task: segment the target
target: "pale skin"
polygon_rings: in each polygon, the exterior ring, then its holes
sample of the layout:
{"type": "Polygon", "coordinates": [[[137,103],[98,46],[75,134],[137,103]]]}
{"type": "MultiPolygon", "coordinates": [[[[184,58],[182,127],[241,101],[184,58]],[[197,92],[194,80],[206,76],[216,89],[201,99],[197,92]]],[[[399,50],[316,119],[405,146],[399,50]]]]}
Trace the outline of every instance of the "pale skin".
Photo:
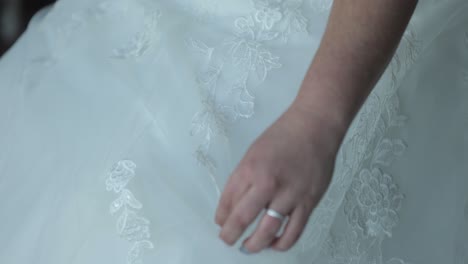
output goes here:
{"type": "Polygon", "coordinates": [[[300,237],[311,214],[327,189],[331,179],[337,152],[350,123],[389,63],[413,13],[418,0],[335,0],[332,9],[324,36],[306,75],[297,96],[289,108],[262,134],[256,139],[231,175],[224,189],[214,220],[221,228],[219,236],[227,245],[234,245],[245,231],[265,208],[270,208],[290,218],[281,237],[275,237],[282,224],[279,220],[265,214],[251,235],[242,244],[244,252],[256,253],[268,248],[280,251],[288,251],[300,237]]]}

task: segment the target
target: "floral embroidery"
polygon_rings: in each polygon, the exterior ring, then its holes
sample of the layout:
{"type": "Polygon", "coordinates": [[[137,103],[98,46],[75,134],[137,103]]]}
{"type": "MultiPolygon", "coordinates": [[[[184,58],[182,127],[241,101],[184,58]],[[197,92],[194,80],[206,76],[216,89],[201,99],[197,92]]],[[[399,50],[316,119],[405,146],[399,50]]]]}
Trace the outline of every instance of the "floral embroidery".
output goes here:
{"type": "Polygon", "coordinates": [[[211,60],[214,50],[214,48],[210,47],[209,47],[204,43],[200,41],[199,41],[191,38],[187,39],[186,45],[203,54],[209,60],[211,60]]]}
{"type": "Polygon", "coordinates": [[[120,212],[117,221],[116,227],[118,235],[132,244],[127,256],[127,264],[140,264],[143,251],[146,250],[153,249],[154,247],[153,243],[149,240],[151,236],[149,227],[150,223],[147,219],[139,215],[138,210],[142,209],[142,204],[138,201],[130,190],[126,188],[128,184],[135,176],[136,164],[129,160],[123,160],[116,163],[111,169],[108,177],[106,181],[106,189],[119,195],[117,199],[113,201],[110,207],[110,213],[114,215],[120,212]]]}
{"type": "Polygon", "coordinates": [[[262,25],[262,28],[264,28],[268,30],[271,30],[276,22],[280,21],[282,18],[282,14],[279,10],[279,8],[272,9],[270,8],[271,9],[266,9],[257,11],[254,17],[256,21],[262,25]]]}
{"type": "Polygon", "coordinates": [[[403,197],[398,191],[398,187],[394,183],[390,175],[383,173],[379,168],[375,168],[371,171],[367,169],[362,170],[357,180],[353,184],[347,195],[348,201],[355,199],[356,203],[352,202],[348,202],[345,208],[348,219],[353,227],[358,227],[370,236],[378,236],[383,233],[391,238],[391,229],[397,224],[398,220],[397,212],[400,208],[403,197]]]}
{"type": "Polygon", "coordinates": [[[136,166],[133,162],[129,161],[120,161],[112,167],[111,172],[106,182],[106,189],[109,191],[113,191],[116,193],[120,193],[123,189],[130,181],[135,175],[135,170],[136,166]]]}
{"type": "Polygon", "coordinates": [[[270,71],[282,67],[279,57],[274,55],[268,48],[268,43],[279,40],[286,42],[292,33],[307,33],[307,20],[301,12],[302,0],[277,1],[273,0],[253,0],[255,10],[248,15],[237,18],[234,22],[235,35],[225,39],[222,44],[216,47],[211,47],[201,41],[190,38],[186,42],[188,46],[204,55],[209,65],[198,77],[198,87],[203,99],[202,109],[193,116],[191,134],[202,138],[202,142],[196,151],[195,155],[199,162],[207,167],[213,176],[216,166],[214,160],[209,153],[211,141],[218,136],[227,137],[226,125],[239,119],[249,118],[254,115],[255,99],[252,89],[265,81],[270,71]]]}
{"type": "Polygon", "coordinates": [[[254,0],[256,10],[253,16],[255,22],[260,24],[256,28],[261,30],[258,34],[258,40],[272,40],[280,36],[282,40],[286,42],[293,33],[308,33],[307,28],[308,19],[303,15],[302,10],[303,0],[291,0],[287,1],[275,0],[254,0]]]}

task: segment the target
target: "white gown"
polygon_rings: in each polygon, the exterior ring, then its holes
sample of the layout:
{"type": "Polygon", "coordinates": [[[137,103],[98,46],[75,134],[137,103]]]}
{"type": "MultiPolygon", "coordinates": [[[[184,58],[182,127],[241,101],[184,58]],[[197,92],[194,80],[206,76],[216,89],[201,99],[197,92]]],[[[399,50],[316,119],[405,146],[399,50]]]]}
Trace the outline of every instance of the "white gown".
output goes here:
{"type": "Polygon", "coordinates": [[[185,264],[246,263],[415,264],[468,264],[468,108],[468,2],[464,0],[421,0],[394,58],[353,123],[339,152],[332,185],[312,216],[305,232],[295,247],[285,254],[269,250],[247,256],[224,244],[218,237],[219,228],[213,223],[220,192],[228,177],[252,142],[289,106],[296,94],[325,29],[332,0],[62,0],[36,15],[25,34],[0,61],[0,264],[129,264],[144,263],[185,264]]]}

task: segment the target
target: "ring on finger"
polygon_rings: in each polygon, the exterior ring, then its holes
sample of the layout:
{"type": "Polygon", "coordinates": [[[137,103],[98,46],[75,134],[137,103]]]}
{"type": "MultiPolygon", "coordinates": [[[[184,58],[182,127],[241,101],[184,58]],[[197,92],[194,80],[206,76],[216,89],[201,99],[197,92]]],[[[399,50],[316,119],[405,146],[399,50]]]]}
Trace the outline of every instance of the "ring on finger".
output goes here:
{"type": "Polygon", "coordinates": [[[286,218],[286,216],[280,213],[273,209],[269,208],[268,208],[266,212],[267,215],[271,217],[275,218],[281,221],[282,223],[286,218]]]}

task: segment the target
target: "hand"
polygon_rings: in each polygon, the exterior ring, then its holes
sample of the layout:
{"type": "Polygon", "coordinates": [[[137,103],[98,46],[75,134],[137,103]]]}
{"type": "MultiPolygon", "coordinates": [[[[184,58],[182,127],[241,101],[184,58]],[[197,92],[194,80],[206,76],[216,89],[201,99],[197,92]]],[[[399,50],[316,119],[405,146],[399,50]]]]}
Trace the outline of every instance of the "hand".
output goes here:
{"type": "Polygon", "coordinates": [[[280,220],[267,215],[262,218],[252,235],[243,242],[243,249],[250,253],[255,253],[271,246],[274,250],[284,251],[289,250],[299,238],[313,210],[325,192],[331,180],[336,155],[344,133],[324,117],[319,116],[303,109],[296,103],[291,106],[280,118],[255,141],[230,177],[221,198],[216,214],[216,223],[221,226],[220,238],[229,245],[234,245],[248,227],[265,208],[270,208],[284,215],[289,215],[289,220],[281,237],[277,239],[276,235],[282,224],[280,220]]]}

